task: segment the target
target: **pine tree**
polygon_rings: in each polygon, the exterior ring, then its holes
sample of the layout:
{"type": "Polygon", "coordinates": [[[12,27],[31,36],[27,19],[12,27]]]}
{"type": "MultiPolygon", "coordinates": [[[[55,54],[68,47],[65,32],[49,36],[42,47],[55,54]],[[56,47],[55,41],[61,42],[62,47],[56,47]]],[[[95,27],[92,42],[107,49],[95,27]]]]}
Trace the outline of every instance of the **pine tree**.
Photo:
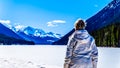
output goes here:
{"type": "Polygon", "coordinates": [[[102,46],[109,47],[107,46],[112,47],[118,47],[119,46],[120,48],[120,22],[114,22],[113,24],[106,26],[103,28],[97,30],[91,33],[94,38],[95,38],[97,46],[102,46]],[[115,25],[115,23],[116,23],[116,24],[115,25]]]}

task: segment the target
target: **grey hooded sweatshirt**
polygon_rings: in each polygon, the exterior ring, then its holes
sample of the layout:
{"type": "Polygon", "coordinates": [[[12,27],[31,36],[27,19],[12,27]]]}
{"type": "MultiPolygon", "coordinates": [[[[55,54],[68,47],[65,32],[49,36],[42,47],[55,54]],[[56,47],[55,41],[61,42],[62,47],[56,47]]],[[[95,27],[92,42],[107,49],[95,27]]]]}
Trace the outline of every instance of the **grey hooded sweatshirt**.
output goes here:
{"type": "Polygon", "coordinates": [[[63,68],[97,68],[98,56],[98,50],[96,46],[94,38],[91,36],[90,35],[87,31],[88,30],[76,30],[69,38],[69,40],[67,46],[67,50],[65,60],[65,64],[68,64],[68,66],[66,67],[63,68]]]}

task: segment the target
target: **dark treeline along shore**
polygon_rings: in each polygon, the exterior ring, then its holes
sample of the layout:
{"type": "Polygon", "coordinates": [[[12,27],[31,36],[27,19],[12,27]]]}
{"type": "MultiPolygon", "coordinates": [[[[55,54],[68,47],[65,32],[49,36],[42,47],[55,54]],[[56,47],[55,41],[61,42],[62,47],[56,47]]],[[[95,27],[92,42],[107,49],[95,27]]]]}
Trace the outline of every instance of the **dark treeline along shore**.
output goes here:
{"type": "Polygon", "coordinates": [[[105,27],[92,32],[91,34],[95,39],[97,46],[110,47],[120,47],[120,46],[117,45],[120,45],[120,22],[117,22],[117,23],[106,26],[105,27]]]}

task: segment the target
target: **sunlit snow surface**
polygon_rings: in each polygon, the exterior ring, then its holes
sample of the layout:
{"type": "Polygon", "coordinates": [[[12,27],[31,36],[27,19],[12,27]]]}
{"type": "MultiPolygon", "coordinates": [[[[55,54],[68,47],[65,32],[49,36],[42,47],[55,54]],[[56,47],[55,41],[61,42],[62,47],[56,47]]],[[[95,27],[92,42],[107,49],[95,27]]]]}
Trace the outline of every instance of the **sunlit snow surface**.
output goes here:
{"type": "MultiPolygon", "coordinates": [[[[31,46],[24,46],[26,45],[22,46],[16,45],[17,46],[11,45],[13,46],[0,46],[0,68],[63,68],[64,59],[66,50],[66,46],[56,46],[44,45],[46,46],[41,45],[37,46],[39,45],[33,46],[35,45],[31,46]]],[[[99,52],[99,57],[98,68],[120,68],[120,48],[104,48],[100,47],[98,48],[99,52]]]]}

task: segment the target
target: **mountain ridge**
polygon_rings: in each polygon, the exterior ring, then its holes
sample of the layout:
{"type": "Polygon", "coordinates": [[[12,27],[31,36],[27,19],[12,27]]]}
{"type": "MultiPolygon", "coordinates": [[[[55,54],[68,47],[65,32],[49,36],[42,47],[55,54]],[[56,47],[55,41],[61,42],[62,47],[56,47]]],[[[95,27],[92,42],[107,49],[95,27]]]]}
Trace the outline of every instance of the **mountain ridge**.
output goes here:
{"type": "MultiPolygon", "coordinates": [[[[86,20],[88,26],[86,27],[86,31],[87,29],[89,33],[90,33],[95,30],[97,30],[106,26],[113,23],[114,22],[120,22],[120,9],[119,11],[120,7],[120,0],[114,0],[111,2],[100,11],[91,17],[86,20]]],[[[59,40],[51,44],[56,45],[66,45],[68,41],[68,37],[76,30],[73,29],[69,32],[59,40]]]]}
{"type": "Polygon", "coordinates": [[[7,36],[12,37],[19,39],[24,39],[18,35],[8,28],[2,24],[0,22],[0,34],[3,34],[7,36]]]}
{"type": "Polygon", "coordinates": [[[31,41],[27,41],[25,40],[14,32],[13,31],[2,24],[0,22],[0,44],[5,45],[19,44],[23,45],[24,44],[34,45],[35,44],[31,41]]]}
{"type": "Polygon", "coordinates": [[[23,30],[19,29],[16,29],[13,25],[13,30],[11,27],[11,31],[12,30],[16,33],[21,37],[25,39],[26,40],[35,42],[35,44],[50,44],[61,38],[61,36],[62,35],[58,34],[51,32],[45,32],[44,30],[36,28],[34,28],[30,26],[28,26],[21,29],[23,30]],[[18,31],[15,31],[16,30],[18,31]]]}

